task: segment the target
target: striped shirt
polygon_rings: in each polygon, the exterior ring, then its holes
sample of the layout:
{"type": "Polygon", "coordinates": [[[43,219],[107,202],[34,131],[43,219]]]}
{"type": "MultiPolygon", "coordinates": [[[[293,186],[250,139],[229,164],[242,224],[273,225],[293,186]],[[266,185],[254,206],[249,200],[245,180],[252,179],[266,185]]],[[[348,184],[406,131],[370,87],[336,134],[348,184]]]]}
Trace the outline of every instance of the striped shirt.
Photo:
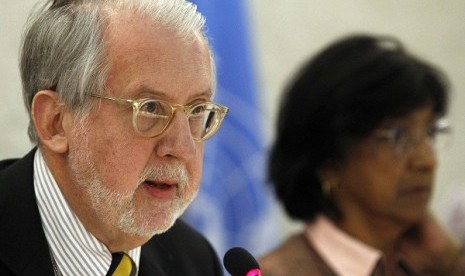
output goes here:
{"type": "MultiPolygon", "coordinates": [[[[111,253],[108,248],[89,232],[85,228],[68,204],[63,195],[44,160],[39,148],[35,154],[34,163],[34,188],[43,227],[52,257],[57,265],[62,275],[106,275],[111,263],[111,253]]],[[[129,251],[128,254],[134,261],[138,268],[139,264],[141,246],[129,251]]]]}

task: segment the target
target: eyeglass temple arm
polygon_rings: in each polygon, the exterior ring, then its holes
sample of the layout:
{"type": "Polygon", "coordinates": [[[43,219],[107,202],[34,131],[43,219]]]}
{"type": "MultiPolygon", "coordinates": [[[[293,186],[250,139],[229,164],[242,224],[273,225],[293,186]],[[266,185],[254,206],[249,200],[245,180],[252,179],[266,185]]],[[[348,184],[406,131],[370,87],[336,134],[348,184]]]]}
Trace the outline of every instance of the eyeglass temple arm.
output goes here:
{"type": "Polygon", "coordinates": [[[98,98],[110,100],[118,102],[118,103],[127,104],[133,105],[135,101],[133,100],[118,98],[105,96],[94,94],[90,94],[90,96],[98,98]]]}

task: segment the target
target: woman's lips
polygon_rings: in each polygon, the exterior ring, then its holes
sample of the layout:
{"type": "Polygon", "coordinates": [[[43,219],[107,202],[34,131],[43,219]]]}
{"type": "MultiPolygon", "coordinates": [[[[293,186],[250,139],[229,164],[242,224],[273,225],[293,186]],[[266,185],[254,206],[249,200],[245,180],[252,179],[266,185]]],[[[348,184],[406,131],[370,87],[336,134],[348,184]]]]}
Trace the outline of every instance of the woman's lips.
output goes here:
{"type": "Polygon", "coordinates": [[[429,199],[429,198],[431,194],[431,185],[418,185],[410,187],[401,190],[401,195],[409,197],[422,198],[429,199]]]}

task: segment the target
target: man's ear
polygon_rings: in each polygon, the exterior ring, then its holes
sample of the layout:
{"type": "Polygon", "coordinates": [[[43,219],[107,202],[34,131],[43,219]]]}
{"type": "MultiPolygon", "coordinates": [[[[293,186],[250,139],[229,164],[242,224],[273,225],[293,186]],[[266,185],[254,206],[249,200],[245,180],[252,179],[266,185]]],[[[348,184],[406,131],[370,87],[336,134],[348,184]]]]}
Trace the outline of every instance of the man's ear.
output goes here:
{"type": "Polygon", "coordinates": [[[31,114],[35,127],[38,138],[41,144],[53,152],[58,153],[65,153],[68,149],[68,140],[63,123],[63,118],[65,115],[66,109],[64,105],[60,103],[58,93],[50,90],[41,90],[34,96],[31,108],[31,114]]]}

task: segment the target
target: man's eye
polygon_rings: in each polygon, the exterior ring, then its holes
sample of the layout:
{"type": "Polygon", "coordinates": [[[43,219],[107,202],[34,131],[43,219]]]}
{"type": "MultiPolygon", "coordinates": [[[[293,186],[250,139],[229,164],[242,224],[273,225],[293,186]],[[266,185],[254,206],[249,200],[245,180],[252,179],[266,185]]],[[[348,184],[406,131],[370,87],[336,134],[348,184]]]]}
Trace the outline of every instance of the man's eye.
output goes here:
{"type": "Polygon", "coordinates": [[[191,114],[195,116],[196,115],[201,115],[206,111],[206,107],[203,105],[199,105],[195,106],[191,111],[191,114]]]}
{"type": "Polygon", "coordinates": [[[142,105],[138,111],[138,116],[141,116],[153,118],[168,118],[170,115],[170,106],[160,101],[148,101],[142,104],[142,105]]]}
{"type": "Polygon", "coordinates": [[[149,102],[145,104],[143,108],[143,111],[150,113],[156,113],[158,109],[157,104],[154,102],[149,102]]]}

